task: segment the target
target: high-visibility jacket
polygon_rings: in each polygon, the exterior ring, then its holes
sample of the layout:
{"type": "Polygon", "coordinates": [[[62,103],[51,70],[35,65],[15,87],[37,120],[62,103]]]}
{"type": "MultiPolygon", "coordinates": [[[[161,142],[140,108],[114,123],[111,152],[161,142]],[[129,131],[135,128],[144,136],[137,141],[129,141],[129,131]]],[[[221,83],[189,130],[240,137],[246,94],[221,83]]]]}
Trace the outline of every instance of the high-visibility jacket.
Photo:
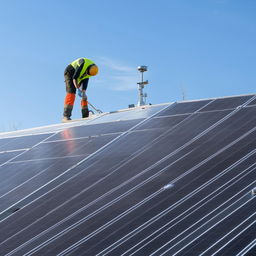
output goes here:
{"type": "Polygon", "coordinates": [[[86,58],[80,58],[75,60],[71,63],[71,66],[73,66],[75,70],[79,69],[79,68],[82,64],[83,66],[77,78],[77,82],[79,85],[81,81],[87,78],[92,77],[86,73],[87,68],[91,65],[95,63],[91,60],[86,58]]]}

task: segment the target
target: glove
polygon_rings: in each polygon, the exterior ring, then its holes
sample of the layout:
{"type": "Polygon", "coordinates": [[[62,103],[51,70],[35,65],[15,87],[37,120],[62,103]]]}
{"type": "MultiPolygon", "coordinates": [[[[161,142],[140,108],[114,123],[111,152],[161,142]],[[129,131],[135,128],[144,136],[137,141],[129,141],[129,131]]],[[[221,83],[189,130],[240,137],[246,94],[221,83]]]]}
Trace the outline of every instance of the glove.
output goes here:
{"type": "Polygon", "coordinates": [[[78,95],[85,101],[87,101],[87,96],[85,92],[86,91],[82,91],[78,89],[78,95]]]}
{"type": "Polygon", "coordinates": [[[79,88],[78,90],[78,94],[82,99],[83,95],[83,94],[81,90],[79,88]]]}

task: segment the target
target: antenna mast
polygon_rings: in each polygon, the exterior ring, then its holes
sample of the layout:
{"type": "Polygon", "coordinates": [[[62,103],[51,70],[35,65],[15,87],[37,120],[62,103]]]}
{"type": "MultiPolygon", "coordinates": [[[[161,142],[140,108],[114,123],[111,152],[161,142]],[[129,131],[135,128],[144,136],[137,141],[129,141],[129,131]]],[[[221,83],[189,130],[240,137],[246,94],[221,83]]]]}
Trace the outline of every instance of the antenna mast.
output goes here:
{"type": "Polygon", "coordinates": [[[137,68],[138,70],[141,74],[141,82],[136,83],[138,84],[139,95],[138,106],[142,106],[145,105],[147,94],[145,93],[143,93],[144,86],[147,84],[148,84],[148,80],[144,81],[143,74],[143,73],[147,71],[147,66],[140,66],[137,68]]]}

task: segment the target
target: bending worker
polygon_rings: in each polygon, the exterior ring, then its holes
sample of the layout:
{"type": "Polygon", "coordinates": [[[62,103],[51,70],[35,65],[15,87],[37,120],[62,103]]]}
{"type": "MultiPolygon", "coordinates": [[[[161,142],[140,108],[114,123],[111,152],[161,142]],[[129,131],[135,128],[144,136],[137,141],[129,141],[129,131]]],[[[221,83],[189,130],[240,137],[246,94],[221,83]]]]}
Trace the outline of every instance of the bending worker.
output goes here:
{"type": "Polygon", "coordinates": [[[76,90],[78,90],[78,94],[82,97],[81,102],[81,106],[82,118],[85,118],[89,116],[88,104],[87,100],[86,91],[88,85],[89,77],[97,75],[98,71],[98,67],[92,60],[85,58],[79,58],[67,66],[64,72],[64,76],[66,85],[66,95],[64,105],[63,122],[71,120],[70,116],[71,117],[76,94],[76,90]]]}

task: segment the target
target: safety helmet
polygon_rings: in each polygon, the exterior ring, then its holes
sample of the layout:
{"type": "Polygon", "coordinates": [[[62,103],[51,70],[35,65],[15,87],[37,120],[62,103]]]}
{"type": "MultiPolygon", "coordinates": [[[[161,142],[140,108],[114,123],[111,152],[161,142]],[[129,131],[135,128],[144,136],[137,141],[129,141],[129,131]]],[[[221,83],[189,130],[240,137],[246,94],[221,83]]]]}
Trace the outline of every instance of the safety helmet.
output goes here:
{"type": "Polygon", "coordinates": [[[93,76],[97,75],[98,71],[98,66],[95,64],[93,64],[89,66],[88,69],[88,75],[93,76]]]}

